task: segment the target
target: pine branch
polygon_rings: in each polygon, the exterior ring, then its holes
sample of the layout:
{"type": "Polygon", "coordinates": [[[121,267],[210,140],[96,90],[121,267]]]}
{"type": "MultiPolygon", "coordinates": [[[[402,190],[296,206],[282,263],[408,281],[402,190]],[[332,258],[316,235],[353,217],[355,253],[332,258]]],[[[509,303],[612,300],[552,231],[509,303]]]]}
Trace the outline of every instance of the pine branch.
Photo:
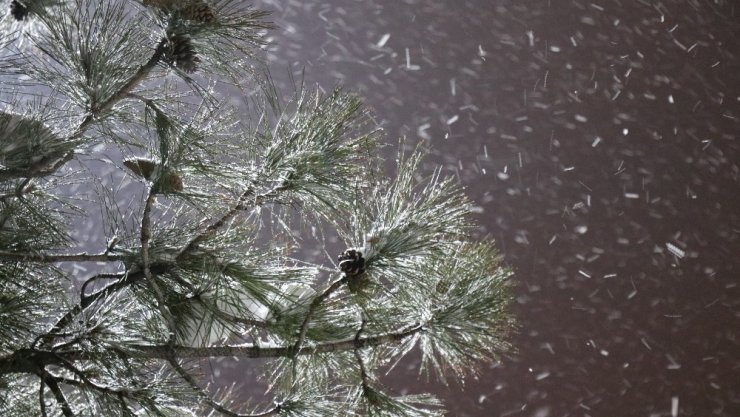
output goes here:
{"type": "Polygon", "coordinates": [[[83,121],[77,131],[82,131],[99,116],[103,113],[109,110],[119,101],[127,96],[140,83],[145,80],[149,74],[158,64],[166,52],[166,39],[161,39],[154,52],[148,61],[138,69],[138,70],[117,92],[112,95],[104,102],[91,110],[91,113],[83,121]]]}
{"type": "Polygon", "coordinates": [[[81,313],[88,307],[94,303],[111,295],[143,279],[145,276],[143,271],[130,274],[125,274],[122,278],[87,296],[83,295],[79,303],[74,306],[57,321],[49,332],[38,337],[32,346],[36,346],[39,341],[44,340],[50,340],[56,337],[60,331],[70,323],[81,313]]]}
{"type": "Polygon", "coordinates": [[[385,395],[376,368],[417,348],[422,356],[422,371],[429,368],[461,378],[509,346],[504,336],[512,329],[506,275],[492,250],[465,248],[470,237],[469,206],[459,186],[436,170],[426,185],[419,182],[421,153],[400,157],[396,179],[381,179],[380,130],[359,98],[338,88],[328,94],[299,88],[284,106],[272,85],[248,95],[258,107],[248,122],[221,111],[214,94],[230,76],[239,89],[254,69],[244,63],[263,43],[264,13],[247,8],[239,0],[144,0],[144,5],[163,9],[142,13],[125,1],[71,0],[34,16],[46,31],[28,35],[34,47],[21,54],[12,75],[26,74],[48,90],[48,107],[33,105],[20,112],[25,88],[2,115],[3,135],[13,145],[0,162],[1,230],[8,243],[0,253],[0,333],[3,337],[0,378],[22,387],[25,403],[9,409],[13,416],[41,413],[127,415],[141,413],[182,415],[200,410],[232,417],[350,415],[413,417],[442,415],[437,399],[422,395],[385,395]],[[135,199],[126,210],[107,186],[120,180],[115,172],[96,189],[108,231],[124,237],[128,246],[117,247],[117,237],[101,253],[75,252],[56,215],[70,206],[50,190],[52,185],[77,185],[78,173],[65,174],[65,184],[50,178],[37,184],[34,180],[80,163],[80,175],[95,176],[101,159],[111,167],[122,159],[110,146],[112,139],[123,154],[124,165],[147,186],[143,200],[135,199]],[[248,408],[229,404],[230,396],[209,393],[199,375],[185,366],[186,360],[223,357],[274,359],[272,394],[283,401],[259,414],[243,414],[248,408]],[[309,229],[324,251],[335,230],[347,248],[336,271],[290,258],[284,235],[299,247],[308,240],[309,229]],[[74,262],[94,262],[124,269],[117,273],[93,273],[79,288],[79,302],[66,291],[51,290],[50,283],[61,287],[62,277],[47,273],[74,262]],[[149,82],[158,67],[174,73],[159,85],[149,82]],[[68,127],[62,125],[74,109],[84,110],[68,127]],[[328,271],[331,281],[319,283],[317,270],[328,271]],[[40,377],[37,390],[22,374],[40,377]],[[294,219],[309,227],[294,234],[294,219]],[[83,145],[91,151],[89,163],[80,153],[83,145]],[[174,172],[180,184],[165,179],[174,172]]]}
{"type": "Polygon", "coordinates": [[[150,216],[155,197],[155,193],[154,186],[150,186],[146,197],[142,218],[140,239],[141,245],[142,269],[147,282],[153,290],[157,302],[157,306],[168,325],[170,335],[169,342],[174,342],[176,335],[176,323],[166,303],[162,290],[154,278],[150,269],[149,244],[151,237],[151,220],[150,216]]]}
{"type": "Polygon", "coordinates": [[[50,374],[43,370],[42,371],[41,377],[43,380],[47,387],[48,386],[55,398],[57,402],[60,406],[65,417],[75,417],[75,414],[72,409],[70,405],[63,392],[59,386],[56,379],[51,376],[50,374]]]}
{"type": "MultiPolygon", "coordinates": [[[[90,109],[90,113],[85,117],[78,127],[76,132],[72,135],[72,139],[80,137],[93,122],[103,113],[111,109],[116,103],[122,99],[147,77],[151,70],[155,68],[162,58],[166,50],[166,42],[163,38],[158,45],[149,60],[143,65],[139,69],[118,91],[109,97],[106,101],[94,108],[90,109]]],[[[50,167],[45,170],[30,173],[29,177],[42,177],[53,173],[63,165],[74,157],[74,152],[69,152],[65,156],[50,167]]],[[[2,179],[2,171],[0,171],[0,179],[2,179]]]]}
{"type": "Polygon", "coordinates": [[[360,346],[360,337],[362,333],[365,329],[366,321],[367,320],[363,319],[361,325],[356,334],[355,338],[355,342],[354,355],[358,364],[360,370],[363,392],[367,392],[370,388],[370,378],[368,374],[366,366],[361,354],[359,344],[360,346]]]}
{"type": "Polygon", "coordinates": [[[11,199],[15,198],[22,199],[28,194],[32,192],[36,189],[35,184],[31,183],[32,179],[30,178],[24,178],[15,188],[15,192],[11,193],[0,195],[0,202],[4,202],[11,199]]]}
{"type": "Polygon", "coordinates": [[[301,325],[299,331],[298,339],[293,346],[293,350],[297,355],[301,350],[301,348],[304,342],[309,323],[315,311],[323,302],[343,285],[347,282],[347,277],[345,275],[340,279],[335,281],[320,294],[315,297],[312,301],[301,325]]]}
{"type": "MultiPolygon", "coordinates": [[[[355,337],[336,341],[318,343],[311,346],[302,346],[296,353],[294,346],[264,347],[255,344],[202,347],[171,346],[178,358],[244,357],[253,358],[288,358],[294,355],[309,355],[325,353],[349,351],[356,348],[371,347],[398,342],[423,330],[423,326],[417,325],[410,328],[389,333],[356,339],[355,337]]],[[[171,347],[164,345],[127,345],[132,357],[159,359],[166,358],[167,351],[171,347]]]]}
{"type": "Polygon", "coordinates": [[[126,388],[114,388],[101,385],[93,381],[86,375],[71,363],[60,357],[60,361],[63,367],[73,373],[80,381],[52,375],[50,372],[49,375],[54,378],[57,382],[82,388],[92,389],[103,394],[121,396],[132,399],[139,390],[133,390],[126,388]]]}
{"type": "Polygon", "coordinates": [[[249,197],[253,195],[254,191],[252,187],[247,187],[242,193],[238,199],[236,204],[216,221],[209,226],[199,234],[190,240],[183,248],[178,256],[180,258],[196,248],[200,244],[215,234],[218,230],[222,228],[230,221],[241,211],[247,207],[249,201],[249,197]]]}
{"type": "MultiPolygon", "coordinates": [[[[164,38],[157,46],[154,52],[148,61],[140,67],[137,71],[117,92],[113,94],[104,102],[92,109],[82,121],[69,139],[74,140],[80,138],[91,124],[97,120],[97,118],[110,109],[119,101],[124,98],[140,83],[147,77],[151,70],[155,68],[166,52],[166,41],[164,38]]],[[[73,159],[75,155],[75,151],[70,151],[51,164],[38,165],[30,169],[0,169],[0,182],[19,177],[34,178],[47,176],[55,172],[66,163],[73,159]]]]}
{"type": "MultiPolygon", "coordinates": [[[[45,335],[40,336],[37,340],[53,338],[60,331],[69,324],[72,320],[89,306],[106,298],[146,278],[145,270],[133,272],[128,272],[115,281],[95,292],[90,294],[81,293],[80,302],[73,307],[58,320],[50,331],[45,335]]],[[[179,252],[178,259],[182,259],[189,253],[197,249],[197,243],[208,238],[208,236],[223,226],[241,210],[245,207],[247,199],[246,196],[218,221],[195,238],[179,252]]],[[[230,317],[236,322],[257,327],[267,327],[266,322],[244,318],[230,317]]],[[[161,270],[157,271],[160,275],[174,269],[175,263],[168,265],[161,265],[161,270]]],[[[129,258],[125,255],[109,255],[109,260],[124,260],[129,258]]],[[[242,195],[248,195],[247,191],[242,195]]],[[[1,251],[0,259],[3,259],[1,251]]],[[[66,260],[70,258],[58,258],[66,260]]],[[[93,256],[102,256],[102,254],[93,256]]]]}
{"type": "MultiPolygon", "coordinates": [[[[81,301],[66,313],[55,325],[49,333],[50,336],[62,329],[87,307],[98,301],[111,295],[137,282],[146,277],[146,270],[133,273],[128,273],[120,279],[98,291],[87,296],[81,297],[81,301]]],[[[218,230],[224,226],[242,210],[246,207],[252,192],[251,187],[243,192],[235,205],[217,221],[212,224],[201,233],[189,241],[178,254],[177,259],[181,259],[197,248],[198,244],[206,240],[210,237],[218,230]]],[[[124,255],[106,255],[119,261],[127,258],[124,255]]],[[[149,197],[144,207],[150,207],[149,197]]],[[[3,252],[0,252],[0,259],[3,259],[3,252]]],[[[46,259],[45,257],[36,255],[40,259],[46,259]]],[[[146,230],[150,229],[147,220],[146,230]]],[[[142,224],[142,233],[145,230],[142,224]]],[[[142,245],[142,255],[143,251],[144,245],[142,245]]],[[[148,214],[144,217],[149,218],[148,214]]]]}
{"type": "Polygon", "coordinates": [[[73,386],[80,389],[91,389],[107,395],[123,396],[130,399],[134,399],[133,394],[137,391],[133,391],[126,389],[119,389],[103,386],[95,383],[87,378],[83,379],[80,374],[77,374],[82,381],[56,376],[51,377],[57,382],[66,385],[73,386]]]}
{"type": "Polygon", "coordinates": [[[90,254],[86,252],[71,254],[30,253],[5,251],[0,251],[0,261],[11,262],[27,262],[50,263],[75,262],[115,262],[124,260],[126,257],[122,255],[114,255],[107,253],[90,254]]]}
{"type": "Polygon", "coordinates": [[[204,391],[198,384],[194,377],[187,372],[178,362],[176,358],[171,357],[169,360],[170,365],[173,367],[180,377],[184,379],[192,389],[196,391],[201,399],[205,401],[208,406],[222,414],[231,417],[265,417],[280,414],[281,406],[277,405],[271,409],[259,414],[247,414],[239,413],[229,409],[218,402],[204,391]]]}
{"type": "MultiPolygon", "coordinates": [[[[268,191],[255,196],[255,192],[253,186],[248,186],[239,197],[235,205],[220,218],[188,242],[179,253],[176,260],[181,259],[189,253],[196,249],[199,244],[208,239],[225,226],[241,211],[245,210],[251,205],[264,200],[281,187],[279,186],[268,191]]],[[[110,295],[120,289],[124,288],[123,281],[119,281],[121,285],[110,286],[106,287],[105,291],[100,291],[89,296],[83,299],[84,304],[89,305],[93,302],[110,295]]],[[[77,314],[83,310],[85,306],[79,305],[63,318],[54,328],[58,330],[64,326],[58,327],[60,324],[65,325],[77,314]]],[[[303,342],[312,311],[310,311],[301,327],[299,338],[295,345],[297,349],[303,342]]],[[[328,293],[316,300],[317,304],[311,310],[315,310],[325,297],[338,288],[339,284],[337,284],[337,288],[334,288],[328,293]]],[[[359,103],[353,102],[350,108],[350,114],[354,113],[359,103]]],[[[130,284],[139,280],[137,279],[129,279],[125,281],[130,284]]],[[[333,97],[338,97],[338,91],[335,91],[333,97]]],[[[129,95],[122,93],[121,96],[129,95]]],[[[281,185],[284,188],[285,184],[281,185]]]]}
{"type": "MultiPolygon", "coordinates": [[[[423,325],[419,324],[410,327],[377,335],[358,338],[354,337],[340,340],[324,342],[309,346],[303,346],[296,352],[293,345],[264,347],[257,344],[193,347],[171,344],[150,345],[134,344],[122,345],[118,350],[118,356],[134,359],[151,359],[168,360],[173,356],[180,359],[191,358],[239,357],[248,358],[290,358],[296,355],[309,355],[349,351],[366,347],[372,347],[396,343],[423,331],[423,325]]],[[[38,367],[51,365],[64,366],[65,362],[96,360],[102,355],[111,354],[93,352],[82,350],[73,350],[52,352],[34,349],[21,349],[10,355],[0,358],[0,375],[15,373],[24,373],[35,372],[38,367]]]]}

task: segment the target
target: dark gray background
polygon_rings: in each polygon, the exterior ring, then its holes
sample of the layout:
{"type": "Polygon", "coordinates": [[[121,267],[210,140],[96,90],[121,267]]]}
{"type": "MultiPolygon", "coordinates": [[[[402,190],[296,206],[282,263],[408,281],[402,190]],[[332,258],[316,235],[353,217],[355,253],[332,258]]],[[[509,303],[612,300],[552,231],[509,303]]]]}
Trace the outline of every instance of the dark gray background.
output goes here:
{"type": "Polygon", "coordinates": [[[737,284],[740,255],[738,118],[740,114],[739,14],[734,3],[721,0],[538,1],[336,0],[317,2],[262,0],[257,5],[274,11],[273,20],[282,27],[274,32],[270,56],[273,74],[305,68],[306,80],[329,89],[338,82],[360,93],[385,127],[392,145],[400,135],[412,142],[425,141],[434,151],[429,165],[443,164],[447,172],[457,174],[480,209],[481,235],[493,237],[516,275],[515,312],[522,330],[513,340],[519,351],[460,388],[417,382],[415,370],[396,369],[387,382],[398,391],[432,391],[444,398],[452,416],[671,416],[675,406],[679,416],[740,416],[740,289],[737,284]]]}

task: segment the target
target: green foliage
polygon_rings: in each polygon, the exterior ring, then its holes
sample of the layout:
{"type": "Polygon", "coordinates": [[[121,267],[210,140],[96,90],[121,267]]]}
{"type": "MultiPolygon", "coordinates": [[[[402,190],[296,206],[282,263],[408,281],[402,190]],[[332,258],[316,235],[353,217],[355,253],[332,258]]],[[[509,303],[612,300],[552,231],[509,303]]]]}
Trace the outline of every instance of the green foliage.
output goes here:
{"type": "Polygon", "coordinates": [[[98,6],[98,1],[76,0],[67,2],[55,2],[33,18],[34,22],[42,27],[38,35],[29,39],[41,55],[24,54],[23,72],[38,82],[55,90],[84,111],[95,112],[123,88],[142,60],[150,54],[144,28],[131,22],[140,17],[126,9],[126,2],[104,2],[98,6]]]}
{"type": "MultiPolygon", "coordinates": [[[[282,204],[300,204],[308,212],[314,211],[326,220],[336,219],[338,214],[345,211],[354,198],[355,190],[367,184],[368,179],[374,175],[372,157],[376,151],[379,132],[372,124],[366,111],[358,98],[337,89],[326,95],[316,92],[311,93],[301,89],[285,110],[275,104],[274,126],[267,114],[263,119],[257,134],[262,150],[257,158],[260,162],[256,171],[255,185],[260,189],[259,195],[282,204]]],[[[279,98],[274,96],[271,101],[276,104],[279,98]]]]}
{"type": "Polygon", "coordinates": [[[434,397],[427,395],[409,395],[393,397],[380,390],[377,390],[371,387],[367,387],[362,392],[362,396],[359,397],[359,406],[360,414],[372,417],[440,417],[443,415],[441,409],[441,403],[434,397]]]}
{"type": "Polygon", "coordinates": [[[47,266],[37,266],[14,262],[3,262],[0,266],[0,324],[0,354],[5,355],[32,342],[37,335],[44,330],[43,322],[49,315],[61,310],[64,305],[64,298],[60,296],[62,292],[61,284],[63,277],[59,271],[47,266]]]}
{"type": "Polygon", "coordinates": [[[422,334],[419,342],[423,357],[422,371],[431,366],[443,382],[450,373],[459,378],[476,371],[478,363],[497,359],[496,352],[506,352],[511,348],[505,337],[513,324],[507,313],[510,301],[509,288],[509,271],[499,266],[499,259],[493,247],[485,243],[470,244],[466,243],[449,252],[446,257],[438,259],[426,267],[430,297],[427,307],[431,317],[427,331],[422,334]]]}
{"type": "Polygon", "coordinates": [[[392,182],[375,187],[362,198],[355,200],[355,217],[349,226],[350,232],[343,234],[348,244],[364,247],[368,271],[378,270],[381,274],[396,281],[413,281],[421,264],[428,261],[427,257],[442,255],[449,244],[463,238],[470,225],[468,217],[470,212],[468,203],[460,188],[450,178],[442,179],[438,170],[425,184],[419,184],[416,178],[423,153],[416,152],[407,159],[403,154],[399,155],[397,176],[392,182]]]}
{"type": "Polygon", "coordinates": [[[2,0],[0,6],[9,13],[2,24],[0,135],[0,415],[129,416],[259,415],[288,416],[442,416],[443,405],[430,395],[396,395],[383,386],[383,375],[411,352],[421,353],[421,371],[447,382],[460,379],[512,349],[506,339],[514,327],[510,312],[509,270],[503,268],[492,244],[473,240],[470,206],[459,185],[438,170],[424,178],[421,149],[398,155],[396,174],[389,179],[381,169],[382,133],[358,97],[338,87],[326,93],[299,85],[284,99],[260,65],[267,14],[235,0],[65,0],[26,0],[18,5],[2,0]],[[240,389],[213,390],[205,387],[209,370],[201,361],[238,356],[246,366],[260,366],[269,404],[250,405],[240,389]],[[249,108],[231,107],[221,93],[227,85],[250,96],[249,108]]]}

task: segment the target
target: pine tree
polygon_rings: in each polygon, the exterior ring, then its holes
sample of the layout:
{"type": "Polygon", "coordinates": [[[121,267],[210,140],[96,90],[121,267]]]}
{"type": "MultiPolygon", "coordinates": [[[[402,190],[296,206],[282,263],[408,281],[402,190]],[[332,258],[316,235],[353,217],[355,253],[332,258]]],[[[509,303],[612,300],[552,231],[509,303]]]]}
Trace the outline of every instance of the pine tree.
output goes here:
{"type": "Polygon", "coordinates": [[[442,404],[431,395],[396,395],[383,386],[381,374],[410,352],[421,354],[421,373],[458,380],[510,349],[509,277],[490,241],[474,242],[469,203],[460,186],[437,170],[425,178],[421,173],[422,149],[399,151],[395,176],[387,177],[380,157],[383,134],[357,97],[338,88],[328,92],[300,85],[286,95],[279,93],[262,62],[266,31],[273,29],[266,14],[237,0],[4,0],[2,6],[0,77],[0,416],[181,416],[204,415],[247,416],[441,416],[442,404]],[[270,404],[246,401],[237,389],[208,387],[201,361],[221,357],[259,358],[270,404]],[[237,93],[245,104],[233,105],[237,93]]]}

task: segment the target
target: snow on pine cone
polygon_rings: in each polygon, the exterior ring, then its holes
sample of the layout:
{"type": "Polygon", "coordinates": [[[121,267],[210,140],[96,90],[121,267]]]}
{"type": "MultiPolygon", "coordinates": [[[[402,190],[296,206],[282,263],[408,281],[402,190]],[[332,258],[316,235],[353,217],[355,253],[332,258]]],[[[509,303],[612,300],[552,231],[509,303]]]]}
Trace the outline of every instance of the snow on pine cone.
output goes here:
{"type": "Polygon", "coordinates": [[[348,276],[356,276],[365,272],[365,260],[359,250],[352,248],[346,250],[338,257],[340,270],[348,276]]]}

